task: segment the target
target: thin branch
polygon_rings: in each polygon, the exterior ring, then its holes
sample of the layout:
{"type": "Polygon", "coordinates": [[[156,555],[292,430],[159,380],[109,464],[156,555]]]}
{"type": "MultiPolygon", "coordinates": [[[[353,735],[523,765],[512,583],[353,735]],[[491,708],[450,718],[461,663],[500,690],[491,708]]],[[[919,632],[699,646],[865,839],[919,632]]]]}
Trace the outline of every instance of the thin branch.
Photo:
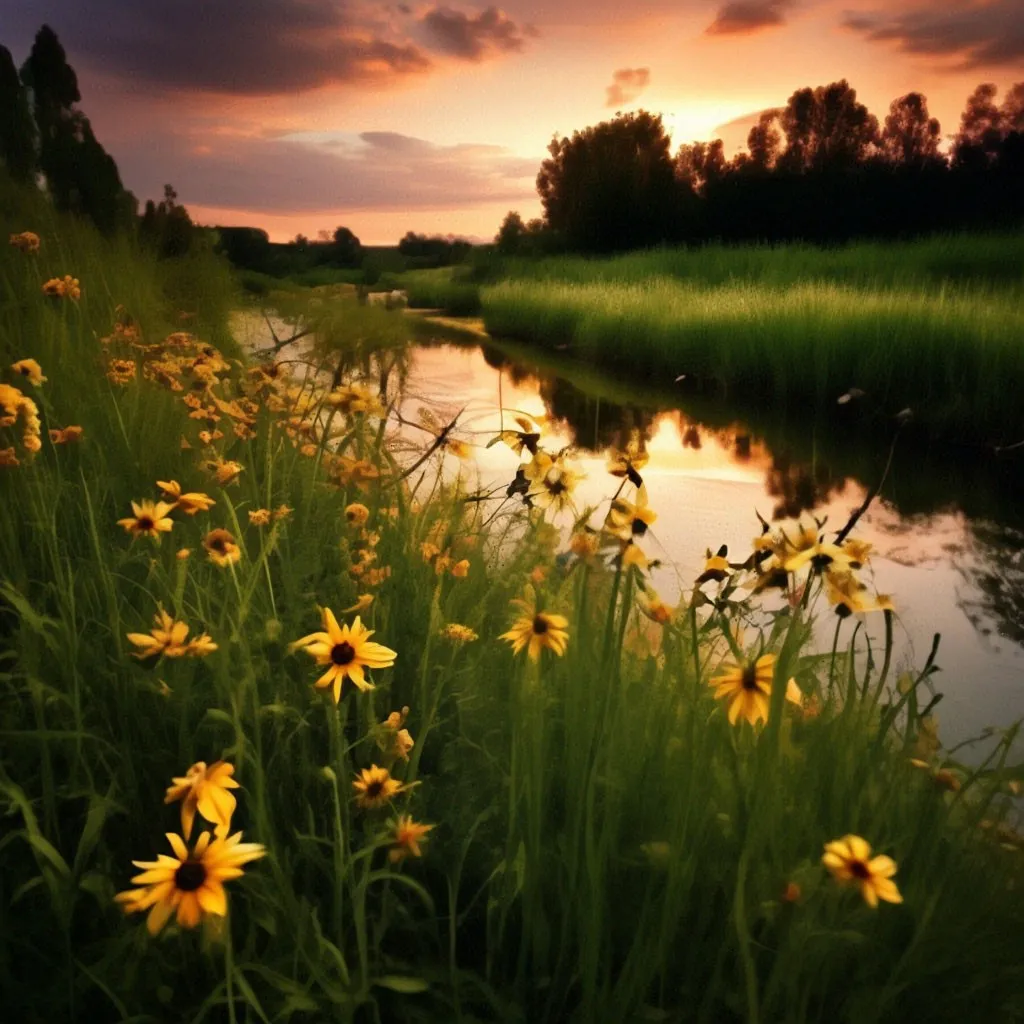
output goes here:
{"type": "Polygon", "coordinates": [[[834,542],[839,546],[844,541],[873,501],[880,493],[891,467],[897,442],[903,427],[903,423],[899,423],[891,443],[886,464],[882,474],[875,486],[869,491],[861,505],[855,509],[847,523],[837,535],[834,542]]]}
{"type": "Polygon", "coordinates": [[[454,428],[459,418],[465,410],[465,406],[447,425],[443,427],[431,445],[420,459],[419,459],[398,478],[398,482],[400,482],[408,477],[429,459],[446,441],[450,433],[454,428]]]}

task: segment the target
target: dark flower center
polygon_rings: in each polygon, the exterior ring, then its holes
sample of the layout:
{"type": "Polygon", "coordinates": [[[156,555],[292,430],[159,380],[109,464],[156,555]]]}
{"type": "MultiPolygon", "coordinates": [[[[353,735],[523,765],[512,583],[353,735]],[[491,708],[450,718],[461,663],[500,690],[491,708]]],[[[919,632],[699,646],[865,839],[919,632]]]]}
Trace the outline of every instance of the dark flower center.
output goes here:
{"type": "Polygon", "coordinates": [[[376,780],[367,784],[365,791],[365,795],[367,799],[374,799],[379,798],[383,791],[384,787],[384,781],[376,780]]]}
{"type": "Polygon", "coordinates": [[[648,526],[646,522],[639,518],[634,518],[632,522],[632,534],[638,536],[642,536],[647,532],[648,526]]]}
{"type": "Polygon", "coordinates": [[[836,613],[839,618],[844,619],[852,614],[851,608],[844,602],[841,602],[836,605],[836,613]]]}
{"type": "Polygon", "coordinates": [[[759,689],[757,679],[757,672],[756,665],[748,665],[743,670],[741,676],[741,685],[744,690],[751,691],[755,691],[759,689]]]}
{"type": "Polygon", "coordinates": [[[852,875],[859,880],[866,880],[870,878],[871,874],[867,865],[863,861],[855,860],[850,863],[849,867],[852,875]]]}
{"type": "Polygon", "coordinates": [[[210,549],[219,554],[222,554],[226,553],[226,543],[224,539],[220,537],[217,537],[210,542],[210,549]]]}
{"type": "Polygon", "coordinates": [[[137,520],[137,528],[141,531],[149,531],[154,529],[154,522],[152,518],[148,516],[140,516],[137,520]]]}
{"type": "Polygon", "coordinates": [[[560,479],[553,482],[548,482],[546,486],[551,495],[556,496],[566,492],[568,488],[562,480],[560,479]]]}
{"type": "Polygon", "coordinates": [[[348,642],[343,642],[333,646],[330,656],[332,661],[335,665],[342,666],[351,663],[355,656],[355,650],[348,642]]]}
{"type": "Polygon", "coordinates": [[[538,614],[533,618],[532,629],[533,633],[539,635],[545,634],[549,628],[549,624],[546,618],[542,614],[538,614]]]}
{"type": "Polygon", "coordinates": [[[175,871],[175,885],[178,890],[186,892],[192,892],[200,888],[206,880],[207,872],[203,864],[195,861],[186,861],[175,871]]]}
{"type": "Polygon", "coordinates": [[[819,553],[812,557],[811,562],[813,568],[819,571],[823,570],[834,561],[831,555],[824,553],[819,553]]]}

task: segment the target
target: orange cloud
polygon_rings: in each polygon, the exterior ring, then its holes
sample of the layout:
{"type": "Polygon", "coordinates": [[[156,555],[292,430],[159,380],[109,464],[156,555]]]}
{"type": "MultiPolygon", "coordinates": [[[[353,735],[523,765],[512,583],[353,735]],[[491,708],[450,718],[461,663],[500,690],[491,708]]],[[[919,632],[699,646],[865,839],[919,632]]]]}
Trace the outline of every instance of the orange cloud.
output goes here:
{"type": "Polygon", "coordinates": [[[650,81],[650,69],[646,67],[640,68],[624,68],[613,71],[613,83],[606,87],[606,107],[619,107],[630,103],[634,100],[646,89],[650,81]]]}
{"type": "Polygon", "coordinates": [[[725,5],[719,10],[714,21],[706,28],[706,33],[711,35],[748,34],[784,24],[784,12],[792,0],[736,0],[725,5]]]}

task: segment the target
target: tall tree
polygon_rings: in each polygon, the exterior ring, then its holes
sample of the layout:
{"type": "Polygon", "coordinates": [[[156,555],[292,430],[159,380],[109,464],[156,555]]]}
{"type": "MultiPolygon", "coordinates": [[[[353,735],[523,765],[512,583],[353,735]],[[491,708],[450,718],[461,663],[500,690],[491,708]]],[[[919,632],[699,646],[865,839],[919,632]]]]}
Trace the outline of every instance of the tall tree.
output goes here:
{"type": "Polygon", "coordinates": [[[939,159],[939,146],[941,139],[941,128],[938,120],[929,116],[927,100],[921,93],[912,92],[893,101],[881,135],[881,150],[886,159],[893,164],[910,167],[921,168],[939,159]]]}
{"type": "Polygon", "coordinates": [[[782,143],[782,135],[779,125],[779,110],[769,110],[761,114],[756,125],[749,132],[747,142],[749,153],[748,167],[763,173],[774,169],[781,153],[782,143]]]}
{"type": "Polygon", "coordinates": [[[1016,84],[1008,90],[1000,109],[1002,125],[1006,132],[1024,133],[1024,81],[1016,84]]]}
{"type": "Polygon", "coordinates": [[[698,142],[681,145],[675,159],[675,175],[677,180],[698,195],[704,194],[708,186],[712,186],[726,174],[727,163],[724,153],[724,145],[721,138],[708,143],[698,142]]]}
{"type": "Polygon", "coordinates": [[[21,82],[10,51],[0,45],[0,160],[14,180],[24,183],[32,182],[36,169],[35,128],[30,111],[27,94],[21,82]]]}
{"type": "Polygon", "coordinates": [[[642,110],[619,115],[610,121],[575,132],[571,138],[553,138],[537,178],[537,187],[544,209],[547,226],[564,238],[571,247],[589,251],[612,251],[660,243],[672,236],[679,190],[675,180],[669,138],[660,117],[642,110]]]}
{"type": "Polygon", "coordinates": [[[333,232],[331,247],[331,261],[342,267],[359,267],[362,260],[362,247],[359,239],[348,227],[340,226],[333,232]]]}
{"type": "Polygon", "coordinates": [[[995,102],[997,87],[992,83],[983,83],[969,96],[962,116],[959,130],[954,142],[954,163],[961,167],[982,167],[995,160],[1005,133],[1002,112],[995,102]]]}
{"type": "Polygon", "coordinates": [[[781,118],[788,145],[780,163],[787,170],[800,172],[848,170],[864,161],[878,137],[878,121],[857,98],[856,90],[844,79],[829,85],[798,90],[790,98],[781,118]]]}

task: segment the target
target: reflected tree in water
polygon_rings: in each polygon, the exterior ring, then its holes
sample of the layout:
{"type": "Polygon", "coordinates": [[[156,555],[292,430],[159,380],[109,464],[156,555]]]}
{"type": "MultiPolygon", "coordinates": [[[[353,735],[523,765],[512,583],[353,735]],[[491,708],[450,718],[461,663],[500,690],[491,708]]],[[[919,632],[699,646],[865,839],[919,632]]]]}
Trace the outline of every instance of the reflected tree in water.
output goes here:
{"type": "Polygon", "coordinates": [[[1000,637],[1019,645],[1024,645],[1024,532],[983,520],[972,524],[971,529],[977,561],[975,565],[966,569],[963,576],[979,591],[973,600],[963,602],[964,611],[976,629],[987,637],[995,630],[1000,637]]]}

